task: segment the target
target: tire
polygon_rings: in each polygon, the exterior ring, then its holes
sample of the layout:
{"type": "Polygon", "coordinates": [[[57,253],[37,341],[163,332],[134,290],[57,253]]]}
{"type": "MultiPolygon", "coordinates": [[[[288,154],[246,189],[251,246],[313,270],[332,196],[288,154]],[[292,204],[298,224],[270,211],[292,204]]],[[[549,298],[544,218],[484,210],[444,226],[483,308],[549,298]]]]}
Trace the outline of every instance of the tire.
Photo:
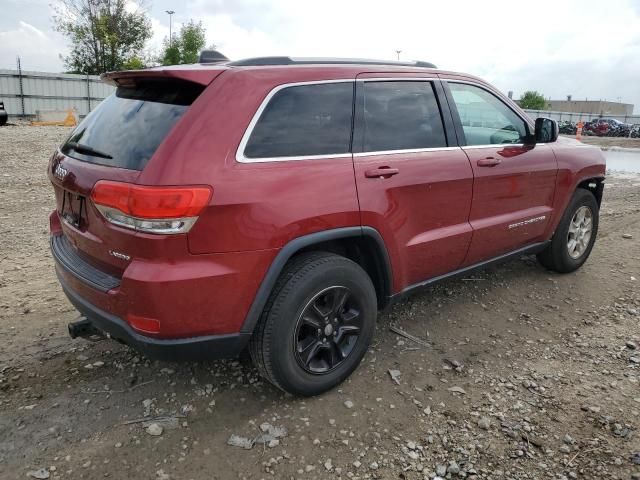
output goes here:
{"type": "MultiPolygon", "coordinates": [[[[558,226],[550,244],[545,250],[538,254],[538,259],[542,265],[549,269],[562,273],[573,272],[582,266],[589,256],[596,239],[599,222],[599,209],[598,204],[594,196],[589,190],[578,188],[574,194],[558,226]],[[578,221],[579,212],[584,212],[586,218],[590,213],[591,219],[591,229],[589,238],[582,237],[583,241],[578,243],[583,246],[574,246],[570,251],[571,240],[575,238],[576,233],[571,233],[572,221],[578,221]]],[[[572,230],[575,231],[575,223],[572,230]]]]}
{"type": "Polygon", "coordinates": [[[357,368],[369,345],[374,332],[377,314],[377,302],[375,290],[370,277],[358,264],[344,257],[324,252],[312,252],[298,255],[286,265],[275,286],[260,318],[249,345],[251,357],[260,374],[275,386],[288,393],[300,396],[310,396],[322,393],[341,383],[357,368]]]}

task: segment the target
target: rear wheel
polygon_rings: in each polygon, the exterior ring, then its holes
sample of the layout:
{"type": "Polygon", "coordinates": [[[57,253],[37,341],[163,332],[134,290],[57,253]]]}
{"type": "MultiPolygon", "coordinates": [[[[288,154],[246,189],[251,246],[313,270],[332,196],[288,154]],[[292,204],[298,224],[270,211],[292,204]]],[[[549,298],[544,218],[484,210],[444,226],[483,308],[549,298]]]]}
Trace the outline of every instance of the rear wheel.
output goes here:
{"type": "Polygon", "coordinates": [[[273,384],[286,392],[303,396],[316,395],[332,388],[340,383],[356,369],[365,353],[373,335],[377,313],[377,303],[374,287],[367,273],[356,263],[346,258],[328,253],[315,252],[300,255],[292,260],[285,268],[278,281],[264,310],[250,343],[250,352],[254,363],[262,375],[273,384]]]}
{"type": "Polygon", "coordinates": [[[595,242],[598,228],[599,216],[599,210],[597,202],[594,196],[590,191],[580,188],[575,193],[565,212],[549,246],[542,252],[538,256],[539,261],[546,267],[561,273],[566,273],[574,271],[580,267],[588,258],[595,242]]]}

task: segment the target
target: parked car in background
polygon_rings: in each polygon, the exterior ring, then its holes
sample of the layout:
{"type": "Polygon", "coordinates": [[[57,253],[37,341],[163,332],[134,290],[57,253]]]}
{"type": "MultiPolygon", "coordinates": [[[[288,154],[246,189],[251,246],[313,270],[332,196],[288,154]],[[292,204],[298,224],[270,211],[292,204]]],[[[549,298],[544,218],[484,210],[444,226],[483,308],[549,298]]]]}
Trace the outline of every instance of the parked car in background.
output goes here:
{"type": "Polygon", "coordinates": [[[585,123],[583,129],[583,133],[587,135],[605,136],[609,133],[610,127],[610,123],[602,121],[598,118],[599,119],[594,119],[589,122],[585,123]]]}
{"type": "Polygon", "coordinates": [[[629,127],[633,125],[631,124],[619,121],[621,120],[612,118],[602,118],[601,121],[607,122],[610,126],[621,127],[629,127]]]}
{"type": "Polygon", "coordinates": [[[5,109],[4,104],[1,100],[0,103],[0,126],[5,125],[7,122],[8,118],[8,114],[6,110],[5,109]]]}
{"type": "Polygon", "coordinates": [[[262,376],[281,389],[296,395],[316,395],[338,385],[356,369],[372,340],[378,311],[417,289],[523,254],[536,254],[545,267],[563,273],[575,271],[587,260],[596,239],[606,164],[601,150],[558,135],[557,122],[543,117],[533,121],[513,102],[483,80],[470,75],[439,70],[426,62],[405,63],[358,60],[269,57],[205,65],[185,65],[106,74],[104,79],[117,87],[71,134],[50,159],[47,172],[55,193],[56,208],[50,215],[51,246],[61,287],[83,317],[68,326],[72,337],[103,332],[151,356],[195,358],[238,355],[246,347],[262,376]]]}
{"type": "Polygon", "coordinates": [[[598,118],[584,124],[583,133],[587,135],[607,136],[618,137],[629,137],[634,125],[619,121],[619,120],[611,118],[598,118]]]}
{"type": "MultiPolygon", "coordinates": [[[[636,138],[640,136],[640,126],[622,122],[616,119],[598,118],[591,121],[583,123],[582,135],[591,135],[617,137],[625,137],[636,138]]],[[[577,123],[569,121],[559,121],[559,129],[560,133],[566,135],[575,135],[577,132],[577,123]]]]}
{"type": "Polygon", "coordinates": [[[628,137],[630,133],[633,126],[632,124],[625,123],[613,118],[603,118],[599,120],[608,124],[609,128],[607,132],[607,136],[620,137],[628,137]]]}

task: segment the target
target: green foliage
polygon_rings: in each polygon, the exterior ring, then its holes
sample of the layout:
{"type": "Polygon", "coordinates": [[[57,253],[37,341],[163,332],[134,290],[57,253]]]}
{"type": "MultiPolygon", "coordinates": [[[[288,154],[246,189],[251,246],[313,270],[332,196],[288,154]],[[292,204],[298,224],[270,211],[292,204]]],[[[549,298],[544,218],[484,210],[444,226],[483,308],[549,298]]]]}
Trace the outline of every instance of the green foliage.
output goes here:
{"type": "Polygon", "coordinates": [[[179,34],[173,34],[170,43],[168,39],[164,39],[164,48],[159,60],[164,65],[188,64],[197,63],[200,51],[206,46],[206,30],[201,22],[195,23],[192,19],[187,23],[182,25],[179,34]]]}
{"type": "Polygon", "coordinates": [[[162,57],[160,60],[163,65],[174,65],[181,64],[181,54],[179,44],[179,40],[175,34],[172,41],[171,46],[165,44],[165,49],[162,57]]]}
{"type": "Polygon", "coordinates": [[[73,73],[92,74],[99,74],[109,71],[144,67],[142,52],[146,42],[151,36],[151,24],[146,14],[142,10],[131,11],[127,9],[128,0],[57,0],[57,4],[53,5],[55,13],[53,17],[55,28],[69,39],[71,46],[70,54],[63,59],[68,70],[73,73]]]}
{"type": "Polygon", "coordinates": [[[124,62],[122,69],[125,70],[137,70],[145,68],[145,62],[142,58],[135,56],[124,62]]]}
{"type": "Polygon", "coordinates": [[[519,103],[520,107],[526,109],[538,110],[542,110],[546,109],[547,104],[544,96],[536,91],[526,91],[520,98],[519,103]]]}

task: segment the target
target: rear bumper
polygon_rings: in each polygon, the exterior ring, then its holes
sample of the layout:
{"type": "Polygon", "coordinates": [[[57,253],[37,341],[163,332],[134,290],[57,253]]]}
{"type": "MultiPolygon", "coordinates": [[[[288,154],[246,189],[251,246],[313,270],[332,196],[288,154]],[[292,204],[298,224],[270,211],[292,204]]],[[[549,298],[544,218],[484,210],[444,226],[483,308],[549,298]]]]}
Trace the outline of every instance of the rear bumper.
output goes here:
{"type": "Polygon", "coordinates": [[[88,331],[95,328],[151,357],[165,359],[231,358],[242,352],[251,335],[251,331],[242,331],[247,313],[262,278],[277,251],[236,252],[202,255],[176,255],[175,250],[159,248],[148,253],[158,258],[134,258],[120,276],[114,276],[100,270],[95,263],[89,263],[69,242],[63,241],[63,234],[57,216],[54,211],[51,229],[51,250],[59,282],[70,301],[89,322],[88,331]],[[127,320],[133,316],[155,319],[159,322],[159,333],[150,334],[134,328],[127,320]]]}
{"type": "Polygon", "coordinates": [[[59,277],[69,291],[98,309],[122,320],[141,336],[160,340],[232,335],[252,332],[243,328],[250,307],[264,276],[279,249],[191,255],[188,251],[186,235],[177,235],[170,238],[163,236],[151,239],[151,235],[134,236],[117,247],[133,257],[129,262],[120,262],[120,270],[110,263],[105,263],[94,246],[87,249],[85,236],[99,246],[99,253],[107,250],[113,239],[107,233],[105,242],[91,234],[78,231],[62,223],[56,211],[50,214],[51,250],[59,277]],[[157,320],[160,328],[151,333],[133,327],[129,320],[134,317],[157,320]]]}
{"type": "Polygon", "coordinates": [[[56,267],[56,273],[65,294],[76,309],[90,321],[93,327],[109,336],[130,346],[151,358],[170,360],[196,360],[206,358],[230,358],[239,355],[246,345],[250,337],[249,333],[241,333],[199,336],[190,338],[168,339],[157,339],[142,335],[133,330],[125,320],[102,310],[84,299],[69,286],[59,271],[63,267],[58,263],[56,267]]]}

